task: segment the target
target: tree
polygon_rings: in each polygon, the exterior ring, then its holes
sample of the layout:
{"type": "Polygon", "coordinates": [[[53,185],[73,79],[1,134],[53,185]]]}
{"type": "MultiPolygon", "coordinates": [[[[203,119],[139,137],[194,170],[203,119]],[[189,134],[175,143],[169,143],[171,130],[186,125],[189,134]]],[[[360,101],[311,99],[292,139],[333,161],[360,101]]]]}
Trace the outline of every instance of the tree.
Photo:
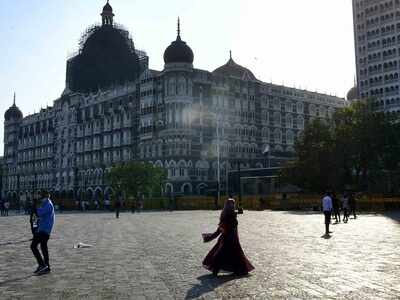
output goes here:
{"type": "Polygon", "coordinates": [[[354,103],[348,107],[339,110],[333,115],[331,127],[316,120],[307,125],[296,145],[297,159],[289,163],[282,171],[282,179],[287,182],[294,183],[305,189],[316,191],[329,187],[339,190],[342,190],[350,186],[361,190],[384,189],[382,183],[394,187],[393,181],[400,168],[400,124],[392,115],[375,112],[366,100],[354,103]]]}
{"type": "Polygon", "coordinates": [[[135,199],[141,194],[157,193],[161,193],[161,186],[166,177],[164,169],[154,166],[147,162],[130,162],[128,163],[120,164],[113,167],[109,173],[108,173],[106,178],[108,182],[115,191],[120,191],[125,193],[127,198],[131,197],[135,199]]]}
{"type": "Polygon", "coordinates": [[[302,134],[295,144],[295,148],[297,155],[297,159],[286,165],[281,174],[282,180],[302,187],[303,189],[317,191],[322,191],[331,186],[335,180],[333,171],[335,167],[333,157],[333,148],[334,146],[333,133],[330,126],[318,119],[316,119],[309,123],[306,127],[302,134]]]}

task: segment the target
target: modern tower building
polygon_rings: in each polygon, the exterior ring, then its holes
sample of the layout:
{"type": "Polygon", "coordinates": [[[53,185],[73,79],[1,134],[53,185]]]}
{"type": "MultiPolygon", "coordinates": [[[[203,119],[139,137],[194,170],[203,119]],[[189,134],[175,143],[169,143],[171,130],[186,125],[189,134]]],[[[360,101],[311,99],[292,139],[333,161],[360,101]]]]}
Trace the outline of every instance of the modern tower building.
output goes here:
{"type": "Polygon", "coordinates": [[[79,52],[67,61],[66,88],[53,105],[35,114],[24,117],[14,102],[5,114],[4,166],[3,191],[4,195],[15,199],[19,197],[28,198],[36,191],[47,189],[64,199],[75,200],[107,199],[112,191],[105,180],[105,175],[113,165],[133,160],[148,161],[167,170],[168,176],[163,188],[166,194],[203,194],[219,180],[223,191],[227,172],[241,163],[243,168],[260,168],[266,165],[262,151],[268,146],[274,154],[271,164],[277,166],[294,152],[294,141],[311,119],[318,118],[328,121],[335,109],[345,106],[345,100],[338,97],[262,82],[248,69],[236,63],[231,55],[225,64],[212,71],[197,69],[194,65],[194,53],[187,43],[183,41],[179,21],[176,39],[164,51],[164,68],[160,70],[149,69],[146,52],[137,50],[128,32],[114,23],[114,13],[108,2],[101,13],[102,23],[87,30],[81,40],[79,52]]]}
{"type": "Polygon", "coordinates": [[[357,80],[357,89],[353,90],[349,96],[371,101],[373,106],[376,111],[390,112],[396,114],[400,114],[400,80],[399,76],[400,62],[400,0],[353,0],[353,10],[356,64],[357,80]]]}

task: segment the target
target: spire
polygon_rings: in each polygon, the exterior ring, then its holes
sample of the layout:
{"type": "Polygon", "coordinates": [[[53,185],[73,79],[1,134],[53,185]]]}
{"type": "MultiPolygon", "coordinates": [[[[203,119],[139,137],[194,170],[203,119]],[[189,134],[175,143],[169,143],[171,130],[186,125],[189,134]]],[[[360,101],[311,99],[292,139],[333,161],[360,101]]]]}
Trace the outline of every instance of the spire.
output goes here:
{"type": "Polygon", "coordinates": [[[101,14],[102,18],[102,22],[103,26],[106,25],[113,25],[113,16],[114,18],[113,10],[108,0],[105,6],[104,5],[103,10],[101,14]]]}
{"type": "Polygon", "coordinates": [[[234,63],[233,59],[232,58],[232,52],[233,51],[229,50],[229,57],[228,64],[234,63]]]}
{"type": "Polygon", "coordinates": [[[13,104],[15,107],[16,103],[16,93],[14,90],[13,104]]]}
{"type": "Polygon", "coordinates": [[[180,32],[180,19],[178,16],[177,25],[177,36],[176,40],[179,41],[181,41],[180,32]]]}

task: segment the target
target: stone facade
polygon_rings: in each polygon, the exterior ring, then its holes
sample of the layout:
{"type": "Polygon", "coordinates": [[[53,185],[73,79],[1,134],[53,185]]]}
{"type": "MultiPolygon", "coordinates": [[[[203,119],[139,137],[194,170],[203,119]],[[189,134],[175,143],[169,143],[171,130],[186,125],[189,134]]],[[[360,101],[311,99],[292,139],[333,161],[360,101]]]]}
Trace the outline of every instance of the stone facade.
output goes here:
{"type": "Polygon", "coordinates": [[[239,160],[243,168],[257,168],[266,167],[265,158],[262,153],[268,144],[273,157],[271,163],[275,166],[294,154],[294,142],[310,119],[319,118],[328,122],[334,110],[346,106],[345,99],[263,82],[255,78],[251,71],[235,63],[231,57],[226,64],[212,72],[194,68],[189,50],[185,48],[186,58],[177,54],[183,46],[178,28],[177,41],[173,42],[164,56],[165,65],[163,70],[158,71],[146,68],[134,82],[128,82],[91,93],[73,91],[67,86],[62,95],[53,105],[35,114],[23,117],[12,106],[5,121],[4,163],[3,194],[16,199],[22,195],[31,197],[33,192],[45,189],[58,193],[60,197],[72,199],[103,199],[108,197],[112,191],[103,178],[114,164],[135,160],[148,161],[167,170],[168,178],[163,188],[166,194],[202,194],[216,185],[219,165],[221,189],[225,190],[227,171],[235,169],[239,160]]]}

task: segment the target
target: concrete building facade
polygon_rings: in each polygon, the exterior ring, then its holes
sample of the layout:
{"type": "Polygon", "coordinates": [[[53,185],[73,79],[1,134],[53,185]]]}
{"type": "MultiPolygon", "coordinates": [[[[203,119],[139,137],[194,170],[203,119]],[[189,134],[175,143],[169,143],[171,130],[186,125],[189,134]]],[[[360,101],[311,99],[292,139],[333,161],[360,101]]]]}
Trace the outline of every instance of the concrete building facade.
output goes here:
{"type": "Polygon", "coordinates": [[[353,0],[353,11],[356,65],[357,79],[357,90],[351,91],[352,98],[357,94],[357,99],[369,99],[375,110],[393,114],[400,115],[400,80],[399,76],[400,62],[400,0],[353,0]]]}

